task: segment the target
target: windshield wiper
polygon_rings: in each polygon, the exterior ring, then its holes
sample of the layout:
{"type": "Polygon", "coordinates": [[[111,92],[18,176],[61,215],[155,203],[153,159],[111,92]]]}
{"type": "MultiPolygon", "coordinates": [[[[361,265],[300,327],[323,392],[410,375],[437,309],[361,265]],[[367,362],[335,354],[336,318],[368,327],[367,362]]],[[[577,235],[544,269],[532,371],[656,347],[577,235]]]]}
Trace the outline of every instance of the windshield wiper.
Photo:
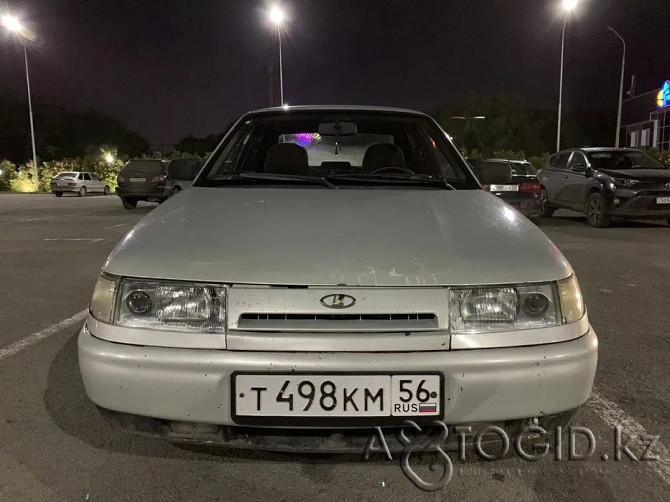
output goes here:
{"type": "Polygon", "coordinates": [[[389,176],[369,175],[353,173],[352,174],[330,175],[325,177],[327,180],[336,182],[341,181],[351,181],[364,184],[383,184],[406,185],[417,185],[430,186],[452,190],[456,190],[454,186],[449,183],[446,179],[440,178],[429,178],[417,176],[389,176]]]}
{"type": "Polygon", "coordinates": [[[248,180],[251,181],[271,181],[291,182],[322,185],[335,190],[338,187],[329,181],[324,177],[302,175],[282,174],[261,173],[253,172],[243,172],[241,173],[232,173],[215,175],[208,178],[208,180],[221,181],[231,181],[236,182],[248,180]]]}

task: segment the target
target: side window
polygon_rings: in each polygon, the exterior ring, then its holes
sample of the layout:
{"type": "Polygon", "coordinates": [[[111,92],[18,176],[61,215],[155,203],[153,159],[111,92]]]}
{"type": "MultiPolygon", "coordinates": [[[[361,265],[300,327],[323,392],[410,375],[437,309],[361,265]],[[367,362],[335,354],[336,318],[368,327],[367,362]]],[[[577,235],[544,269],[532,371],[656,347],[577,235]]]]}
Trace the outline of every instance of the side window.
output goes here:
{"type": "Polygon", "coordinates": [[[245,124],[229,139],[208,170],[207,177],[219,174],[235,172],[238,170],[241,153],[247,145],[252,128],[251,124],[245,124]]]}
{"type": "Polygon", "coordinates": [[[580,165],[586,167],[588,164],[585,157],[584,156],[581,152],[575,152],[570,160],[569,167],[571,170],[574,165],[580,165]]]}
{"type": "Polygon", "coordinates": [[[552,166],[552,167],[556,169],[563,170],[567,169],[568,161],[572,152],[565,152],[557,155],[552,166]]]}
{"type": "Polygon", "coordinates": [[[83,179],[87,181],[91,181],[91,177],[89,173],[83,173],[83,179]]]}
{"type": "Polygon", "coordinates": [[[78,181],[79,180],[83,180],[84,178],[84,177],[83,173],[79,173],[77,176],[78,181]]]}

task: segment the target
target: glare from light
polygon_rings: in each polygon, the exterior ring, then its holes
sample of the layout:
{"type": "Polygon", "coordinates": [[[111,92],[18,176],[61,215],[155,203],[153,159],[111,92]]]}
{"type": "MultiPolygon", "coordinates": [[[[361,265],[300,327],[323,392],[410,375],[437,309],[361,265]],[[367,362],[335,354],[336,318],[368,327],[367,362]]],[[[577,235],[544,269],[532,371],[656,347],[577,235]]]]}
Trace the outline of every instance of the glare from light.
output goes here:
{"type": "Polygon", "coordinates": [[[3,172],[2,168],[1,170],[0,168],[0,176],[2,176],[3,172]]]}
{"type": "Polygon", "coordinates": [[[279,25],[284,21],[285,17],[285,16],[283,11],[277,4],[270,9],[269,15],[270,19],[274,24],[279,25]]]}
{"type": "Polygon", "coordinates": [[[480,119],[482,120],[486,118],[487,117],[483,116],[479,115],[481,116],[475,116],[471,118],[476,119],[480,119]]]}
{"type": "Polygon", "coordinates": [[[110,154],[112,153],[108,153],[104,156],[104,160],[109,164],[113,163],[115,159],[114,155],[110,154]]]}
{"type": "Polygon", "coordinates": [[[563,9],[567,11],[571,11],[575,9],[578,3],[578,0],[563,0],[563,9]]]}
{"type": "Polygon", "coordinates": [[[516,218],[516,215],[514,210],[508,207],[504,207],[503,210],[503,214],[508,221],[510,222],[514,222],[516,218]]]}
{"type": "Polygon", "coordinates": [[[8,29],[13,32],[19,32],[23,30],[23,27],[19,20],[15,16],[9,15],[3,15],[2,18],[2,24],[8,29]]]}
{"type": "Polygon", "coordinates": [[[290,104],[287,103],[283,104],[283,108],[284,110],[288,110],[289,109],[289,105],[290,104]]]}

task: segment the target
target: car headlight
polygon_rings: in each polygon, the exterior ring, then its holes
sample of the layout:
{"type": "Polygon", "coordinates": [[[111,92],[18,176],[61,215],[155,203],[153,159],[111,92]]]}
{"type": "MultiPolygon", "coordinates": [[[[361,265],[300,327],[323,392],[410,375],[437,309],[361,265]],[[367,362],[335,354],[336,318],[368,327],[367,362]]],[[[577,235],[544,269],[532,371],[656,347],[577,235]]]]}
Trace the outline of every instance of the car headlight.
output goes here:
{"type": "Polygon", "coordinates": [[[627,188],[639,183],[642,181],[633,179],[618,178],[614,177],[613,180],[614,184],[616,187],[620,187],[627,188]]]}
{"type": "Polygon", "coordinates": [[[574,274],[568,278],[558,282],[558,286],[562,317],[563,324],[574,322],[582,318],[585,313],[585,308],[580,288],[576,277],[574,274]]]}
{"type": "Polygon", "coordinates": [[[112,278],[101,275],[96,283],[91,301],[89,307],[89,311],[94,318],[105,323],[111,323],[114,309],[117,287],[117,282],[112,278]]]}
{"type": "Polygon", "coordinates": [[[125,327],[199,333],[224,333],[225,327],[226,287],[215,285],[176,283],[178,282],[134,279],[122,279],[118,285],[108,278],[101,277],[96,286],[90,309],[92,316],[101,321],[125,327]]]}
{"type": "Polygon", "coordinates": [[[550,327],[576,321],[584,315],[584,308],[579,287],[575,278],[572,276],[565,280],[553,283],[498,287],[470,288],[454,288],[450,290],[450,330],[452,334],[483,333],[550,327]]]}

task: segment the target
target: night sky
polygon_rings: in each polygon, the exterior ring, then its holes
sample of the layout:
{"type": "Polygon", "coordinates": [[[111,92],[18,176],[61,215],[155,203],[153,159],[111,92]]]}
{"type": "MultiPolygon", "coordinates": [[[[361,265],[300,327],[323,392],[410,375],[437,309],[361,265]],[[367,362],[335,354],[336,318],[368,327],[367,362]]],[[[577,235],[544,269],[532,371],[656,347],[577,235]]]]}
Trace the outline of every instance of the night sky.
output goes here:
{"type": "MultiPolygon", "coordinates": [[[[73,110],[97,109],[116,117],[154,143],[172,143],[189,133],[199,136],[221,132],[229,122],[247,110],[268,106],[266,65],[277,58],[277,37],[266,16],[264,0],[195,0],[187,1],[71,0],[0,0],[0,7],[14,12],[40,36],[30,50],[31,77],[36,101],[62,104],[73,110]]],[[[288,17],[284,37],[285,100],[292,104],[367,104],[397,106],[429,111],[443,101],[459,101],[471,92],[494,93],[511,90],[520,94],[533,106],[553,109],[557,101],[562,15],[558,0],[330,0],[287,0],[283,3],[288,17]]],[[[654,89],[670,76],[670,0],[583,0],[570,21],[566,37],[565,106],[593,106],[616,110],[622,43],[605,27],[610,23],[628,42],[626,90],[632,73],[638,76],[638,92],[654,89]]],[[[0,87],[26,92],[22,54],[3,29],[0,38],[0,87]]]]}

